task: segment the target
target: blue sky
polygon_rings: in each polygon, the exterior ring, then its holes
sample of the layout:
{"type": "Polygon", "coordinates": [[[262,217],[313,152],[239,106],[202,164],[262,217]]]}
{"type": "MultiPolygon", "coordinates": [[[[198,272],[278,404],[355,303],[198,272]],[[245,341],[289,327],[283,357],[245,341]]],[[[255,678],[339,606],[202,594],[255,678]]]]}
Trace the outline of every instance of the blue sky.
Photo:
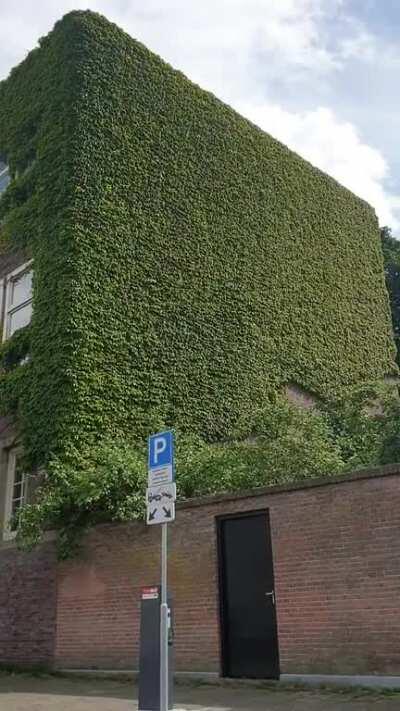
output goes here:
{"type": "Polygon", "coordinates": [[[400,0],[200,0],[74,0],[43,0],[36,5],[30,0],[18,0],[2,7],[0,29],[0,78],[5,77],[12,66],[18,63],[37,42],[38,37],[48,32],[59,17],[70,10],[91,8],[107,16],[202,86],[215,94],[372,204],[377,211],[381,224],[388,224],[400,237],[400,152],[397,145],[400,132],[400,95],[397,89],[400,66],[400,0]]]}

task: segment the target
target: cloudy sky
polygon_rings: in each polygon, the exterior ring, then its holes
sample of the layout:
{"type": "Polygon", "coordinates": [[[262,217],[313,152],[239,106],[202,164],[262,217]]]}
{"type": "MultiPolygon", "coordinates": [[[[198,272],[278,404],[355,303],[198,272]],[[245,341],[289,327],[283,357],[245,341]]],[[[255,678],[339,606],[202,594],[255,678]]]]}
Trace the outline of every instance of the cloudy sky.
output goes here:
{"type": "Polygon", "coordinates": [[[400,70],[400,0],[92,0],[39,0],[14,0],[0,5],[0,78],[6,77],[11,67],[21,61],[41,36],[49,31],[60,16],[73,9],[93,9],[107,16],[202,86],[211,91],[372,204],[376,210],[382,225],[388,223],[400,237],[400,94],[397,89],[400,70]]]}

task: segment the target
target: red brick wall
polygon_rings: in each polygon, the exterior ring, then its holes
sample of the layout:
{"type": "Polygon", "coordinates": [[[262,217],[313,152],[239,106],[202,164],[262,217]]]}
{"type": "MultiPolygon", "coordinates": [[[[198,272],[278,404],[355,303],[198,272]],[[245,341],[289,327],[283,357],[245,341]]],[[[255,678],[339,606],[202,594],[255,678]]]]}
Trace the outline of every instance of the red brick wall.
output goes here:
{"type": "MultiPolygon", "coordinates": [[[[176,665],[178,670],[219,671],[220,664],[215,516],[269,507],[274,560],[281,667],[282,673],[365,673],[400,674],[400,509],[399,505],[400,477],[398,473],[383,476],[375,475],[301,489],[277,490],[251,496],[204,502],[202,506],[185,506],[177,511],[177,520],[170,528],[170,584],[175,602],[175,643],[176,665]]],[[[137,668],[140,591],[142,586],[158,583],[160,529],[139,524],[100,526],[89,534],[81,558],[58,567],[58,591],[56,665],[62,667],[137,668]]]]}
{"type": "Polygon", "coordinates": [[[54,549],[51,544],[46,544],[40,549],[30,554],[21,553],[14,548],[4,548],[0,553],[0,664],[5,665],[26,667],[41,666],[48,667],[52,665],[54,656],[56,609],[56,567],[54,549]]]}

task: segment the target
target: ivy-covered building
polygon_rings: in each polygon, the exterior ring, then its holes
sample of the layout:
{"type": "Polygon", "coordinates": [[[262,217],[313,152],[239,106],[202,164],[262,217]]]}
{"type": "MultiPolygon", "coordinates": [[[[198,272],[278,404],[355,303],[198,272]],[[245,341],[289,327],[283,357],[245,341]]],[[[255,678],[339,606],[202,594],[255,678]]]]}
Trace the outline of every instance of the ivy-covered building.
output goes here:
{"type": "Polygon", "coordinates": [[[360,382],[383,379],[394,372],[394,350],[377,221],[373,208],[183,76],[107,20],[90,12],[71,12],[54,29],[0,85],[0,181],[2,334],[0,392],[2,420],[0,472],[3,522],[21,504],[26,493],[26,477],[16,465],[20,447],[29,472],[45,466],[52,453],[62,455],[105,437],[131,437],[138,440],[164,423],[200,433],[212,441],[247,435],[253,410],[274,393],[290,385],[324,400],[360,382]]]}

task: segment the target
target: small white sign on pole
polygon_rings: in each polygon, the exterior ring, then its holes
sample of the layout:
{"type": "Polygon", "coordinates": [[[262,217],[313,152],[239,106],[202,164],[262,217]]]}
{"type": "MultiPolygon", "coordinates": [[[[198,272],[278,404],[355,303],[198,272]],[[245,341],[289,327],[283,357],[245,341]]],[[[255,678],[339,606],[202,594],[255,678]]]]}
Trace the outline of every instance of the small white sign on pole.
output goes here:
{"type": "Polygon", "coordinates": [[[173,474],[173,468],[169,465],[158,467],[158,468],[149,469],[148,474],[148,487],[158,486],[160,484],[173,482],[174,479],[173,474]]]}
{"type": "Polygon", "coordinates": [[[175,511],[176,489],[175,483],[169,483],[165,484],[160,484],[148,488],[146,494],[147,524],[151,525],[156,524],[168,523],[175,520],[175,511]]]}

